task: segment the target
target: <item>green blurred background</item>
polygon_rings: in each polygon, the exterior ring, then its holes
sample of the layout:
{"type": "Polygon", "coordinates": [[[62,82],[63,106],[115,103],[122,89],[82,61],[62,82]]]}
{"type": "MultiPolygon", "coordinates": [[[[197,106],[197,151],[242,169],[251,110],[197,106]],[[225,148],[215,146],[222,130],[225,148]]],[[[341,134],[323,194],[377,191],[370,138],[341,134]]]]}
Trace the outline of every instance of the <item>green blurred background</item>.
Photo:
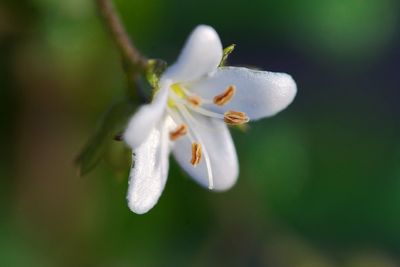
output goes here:
{"type": "Polygon", "coordinates": [[[224,45],[237,44],[229,64],[256,66],[267,70],[291,73],[298,85],[298,94],[293,104],[276,117],[251,124],[248,132],[233,131],[241,168],[240,179],[233,189],[225,193],[208,192],[191,181],[173,161],[165,191],[156,207],[147,214],[139,216],[129,211],[125,198],[127,187],[127,165],[116,157],[123,144],[115,142],[109,149],[106,157],[92,173],[82,178],[76,176],[73,160],[94,129],[98,118],[111,102],[123,96],[126,85],[118,53],[98,17],[93,0],[1,0],[0,8],[0,266],[172,266],[383,267],[400,266],[400,91],[400,67],[399,0],[214,1],[154,0],[114,0],[130,34],[139,48],[149,57],[166,59],[170,64],[175,60],[188,34],[197,24],[209,24],[216,28],[224,45]]]}

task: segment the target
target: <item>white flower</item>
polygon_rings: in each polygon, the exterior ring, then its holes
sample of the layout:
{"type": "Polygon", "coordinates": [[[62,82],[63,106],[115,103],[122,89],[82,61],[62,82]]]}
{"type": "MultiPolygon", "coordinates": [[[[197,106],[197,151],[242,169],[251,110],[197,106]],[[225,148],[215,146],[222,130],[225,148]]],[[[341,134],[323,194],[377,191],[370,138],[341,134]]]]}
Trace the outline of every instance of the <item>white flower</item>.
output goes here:
{"type": "Polygon", "coordinates": [[[238,176],[238,163],[235,148],[227,124],[237,125],[273,115],[287,107],[293,100],[297,90],[295,82],[289,74],[259,71],[238,67],[218,67],[223,55],[223,49],[217,32],[210,26],[200,25],[190,35],[176,63],[167,69],[160,79],[159,90],[150,104],[142,106],[130,120],[124,134],[124,139],[133,150],[133,166],[131,171],[127,197],[129,206],[132,211],[139,214],[145,213],[156,204],[164,188],[168,174],[169,158],[170,150],[182,168],[201,185],[218,191],[227,190],[235,184],[238,176]]]}

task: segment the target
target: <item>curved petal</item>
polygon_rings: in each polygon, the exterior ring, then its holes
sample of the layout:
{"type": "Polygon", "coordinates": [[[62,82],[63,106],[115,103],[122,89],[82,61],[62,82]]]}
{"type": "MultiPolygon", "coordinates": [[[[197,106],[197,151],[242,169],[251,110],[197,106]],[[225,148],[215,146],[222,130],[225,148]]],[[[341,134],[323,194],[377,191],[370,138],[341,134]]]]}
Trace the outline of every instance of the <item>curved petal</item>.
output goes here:
{"type": "Polygon", "coordinates": [[[164,188],[167,179],[169,163],[168,159],[169,153],[169,139],[168,137],[170,121],[167,119],[158,125],[158,127],[154,127],[145,141],[135,149],[133,156],[133,160],[131,172],[129,178],[129,186],[127,195],[128,205],[131,210],[137,214],[141,214],[145,213],[153,207],[157,202],[164,188]]]}
{"type": "Polygon", "coordinates": [[[191,144],[192,140],[187,136],[181,138],[177,140],[173,150],[174,157],[184,170],[200,184],[205,187],[209,187],[209,180],[205,156],[206,151],[208,155],[213,179],[214,189],[220,191],[226,190],[232,187],[236,182],[238,175],[238,163],[236,151],[229,131],[226,125],[221,121],[215,119],[211,119],[197,114],[192,114],[192,115],[196,122],[192,123],[189,127],[195,131],[194,139],[196,135],[201,139],[203,155],[199,164],[195,167],[190,164],[191,154],[191,144]]]}
{"type": "Polygon", "coordinates": [[[172,66],[167,69],[162,78],[170,79],[176,82],[185,82],[194,80],[215,70],[218,66],[222,58],[223,50],[221,42],[217,33],[212,27],[204,25],[198,25],[193,31],[187,40],[185,45],[177,61],[172,66]]]}
{"type": "Polygon", "coordinates": [[[244,112],[248,115],[250,119],[254,120],[274,115],[288,106],[293,100],[296,94],[297,90],[296,84],[290,75],[283,73],[276,73],[263,71],[259,71],[238,67],[223,67],[211,74],[206,78],[190,84],[190,90],[208,99],[212,99],[217,95],[222,93],[228,86],[233,85],[236,87],[236,91],[231,101],[223,106],[219,106],[212,104],[205,105],[206,108],[219,113],[223,113],[228,110],[234,110],[244,112]]]}
{"type": "Polygon", "coordinates": [[[153,100],[150,104],[143,105],[132,117],[129,122],[123,135],[124,140],[130,147],[134,149],[141,145],[149,135],[155,126],[160,120],[164,114],[166,108],[168,95],[168,88],[169,87],[165,86],[156,94],[153,100]]]}

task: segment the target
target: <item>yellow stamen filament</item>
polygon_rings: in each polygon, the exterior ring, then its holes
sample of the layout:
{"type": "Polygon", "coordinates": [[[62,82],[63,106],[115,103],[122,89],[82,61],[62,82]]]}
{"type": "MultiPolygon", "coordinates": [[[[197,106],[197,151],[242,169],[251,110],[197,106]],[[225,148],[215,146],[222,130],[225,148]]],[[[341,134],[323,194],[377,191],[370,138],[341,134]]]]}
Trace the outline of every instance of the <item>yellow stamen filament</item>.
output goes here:
{"type": "Polygon", "coordinates": [[[231,125],[239,125],[245,123],[246,123],[249,121],[249,117],[243,112],[230,110],[224,113],[224,122],[231,125]]]}
{"type": "Polygon", "coordinates": [[[169,136],[171,141],[174,141],[183,136],[186,134],[187,134],[188,129],[186,125],[184,124],[179,124],[175,130],[170,132],[169,136]]]}
{"type": "Polygon", "coordinates": [[[198,143],[194,143],[196,142],[192,143],[192,157],[190,162],[193,166],[197,166],[199,163],[202,157],[202,152],[201,145],[198,143]]]}
{"type": "Polygon", "coordinates": [[[185,95],[185,93],[183,89],[179,84],[175,83],[176,84],[171,85],[171,87],[170,87],[175,94],[180,98],[183,98],[185,95]]]}
{"type": "Polygon", "coordinates": [[[237,88],[233,85],[229,85],[224,92],[214,97],[213,102],[217,105],[222,106],[228,103],[233,97],[235,93],[236,89],[237,88]]]}
{"type": "Polygon", "coordinates": [[[191,95],[193,96],[188,96],[187,99],[188,102],[194,106],[200,106],[202,102],[200,97],[195,95],[191,95]]]}

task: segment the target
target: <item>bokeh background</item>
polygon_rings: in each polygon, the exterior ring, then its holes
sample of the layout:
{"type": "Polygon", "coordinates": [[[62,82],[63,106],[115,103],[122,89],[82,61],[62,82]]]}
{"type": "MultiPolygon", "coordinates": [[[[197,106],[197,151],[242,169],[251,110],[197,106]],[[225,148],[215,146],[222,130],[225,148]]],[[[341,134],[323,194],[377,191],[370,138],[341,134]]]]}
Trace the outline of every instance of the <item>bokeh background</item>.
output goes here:
{"type": "Polygon", "coordinates": [[[104,159],[93,172],[83,178],[77,176],[73,160],[95,128],[98,119],[112,102],[123,97],[126,85],[118,53],[99,19],[93,0],[1,0],[0,8],[0,266],[261,266],[284,267],[400,267],[400,77],[399,0],[214,1],[154,0],[114,0],[129,33],[142,52],[151,58],[161,58],[172,64],[188,34],[199,23],[209,24],[217,29],[225,46],[234,43],[238,45],[229,60],[229,64],[256,66],[263,69],[290,73],[298,83],[298,94],[293,104],[276,117],[252,123],[247,133],[232,129],[239,156],[241,171],[237,186],[225,193],[208,192],[190,180],[173,161],[165,191],[156,207],[147,214],[139,216],[129,211],[125,200],[128,166],[118,152],[124,149],[122,143],[112,142],[104,159]]]}

